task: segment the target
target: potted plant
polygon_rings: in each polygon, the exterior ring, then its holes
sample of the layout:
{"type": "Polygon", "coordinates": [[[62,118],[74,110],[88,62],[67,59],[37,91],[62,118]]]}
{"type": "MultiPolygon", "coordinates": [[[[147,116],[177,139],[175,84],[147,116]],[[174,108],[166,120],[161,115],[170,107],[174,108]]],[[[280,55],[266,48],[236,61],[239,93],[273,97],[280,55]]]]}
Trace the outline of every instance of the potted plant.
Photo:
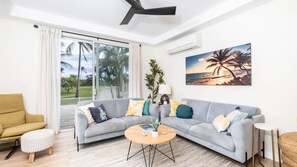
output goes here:
{"type": "Polygon", "coordinates": [[[156,101],[155,100],[158,94],[159,90],[159,85],[164,83],[163,77],[164,75],[163,71],[158,65],[155,59],[150,59],[149,66],[150,64],[151,70],[150,68],[151,74],[145,74],[146,76],[146,80],[145,78],[147,88],[151,91],[151,92],[148,97],[150,100],[151,98],[152,103],[156,103],[156,101]]]}
{"type": "Polygon", "coordinates": [[[156,121],[152,123],[153,129],[152,133],[152,137],[157,137],[158,135],[158,129],[160,125],[159,119],[156,119],[156,121]]]}

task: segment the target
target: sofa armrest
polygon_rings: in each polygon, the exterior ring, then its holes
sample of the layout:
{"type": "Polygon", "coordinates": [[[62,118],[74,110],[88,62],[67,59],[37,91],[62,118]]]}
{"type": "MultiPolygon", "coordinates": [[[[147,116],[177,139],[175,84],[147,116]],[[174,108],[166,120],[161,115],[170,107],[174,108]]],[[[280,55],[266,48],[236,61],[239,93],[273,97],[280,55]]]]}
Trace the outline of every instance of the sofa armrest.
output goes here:
{"type": "Polygon", "coordinates": [[[160,109],[161,120],[167,117],[169,117],[170,111],[170,104],[164,104],[166,105],[162,105],[161,104],[160,109]]]}
{"type": "Polygon", "coordinates": [[[1,136],[4,130],[4,129],[1,123],[0,124],[0,136],[1,136]]]}
{"type": "Polygon", "coordinates": [[[26,119],[25,117],[26,123],[33,123],[40,122],[44,122],[44,116],[39,114],[37,115],[38,114],[34,115],[36,114],[30,114],[26,112],[26,119]]]}
{"type": "Polygon", "coordinates": [[[159,106],[158,104],[150,104],[149,109],[150,115],[154,117],[155,118],[159,118],[160,113],[159,106]]]}
{"type": "Polygon", "coordinates": [[[77,107],[75,110],[75,129],[76,135],[78,139],[79,144],[84,143],[85,139],[84,133],[85,135],[85,130],[87,129],[88,125],[88,121],[85,115],[81,113],[79,109],[77,107]]]}
{"type": "MultiPolygon", "coordinates": [[[[252,140],[253,124],[256,123],[264,123],[264,115],[256,115],[252,117],[254,118],[252,119],[246,119],[239,122],[236,122],[233,126],[231,130],[231,134],[236,148],[236,157],[244,162],[245,161],[245,157],[244,156],[246,151],[249,159],[252,155],[252,140]]],[[[258,146],[257,144],[258,136],[259,135],[255,134],[255,154],[257,151],[258,146]]],[[[261,135],[263,138],[260,138],[264,140],[264,137],[263,135],[261,135]]]]}

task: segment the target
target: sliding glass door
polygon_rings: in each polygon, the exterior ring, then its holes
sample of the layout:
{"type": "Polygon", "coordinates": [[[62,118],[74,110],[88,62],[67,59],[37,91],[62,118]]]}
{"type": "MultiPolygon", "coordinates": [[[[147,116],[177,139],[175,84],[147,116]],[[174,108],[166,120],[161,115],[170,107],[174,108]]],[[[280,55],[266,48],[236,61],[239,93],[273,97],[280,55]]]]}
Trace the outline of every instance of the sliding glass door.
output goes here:
{"type": "Polygon", "coordinates": [[[129,79],[129,48],[125,45],[117,44],[105,42],[80,40],[72,38],[62,38],[61,45],[61,129],[65,129],[72,128],[74,124],[74,108],[77,102],[100,99],[111,99],[126,98],[128,97],[129,79]]]}
{"type": "Polygon", "coordinates": [[[96,63],[94,72],[95,72],[96,99],[111,99],[126,98],[128,97],[129,79],[129,49],[126,47],[117,46],[100,43],[95,43],[95,55],[96,63]]]}

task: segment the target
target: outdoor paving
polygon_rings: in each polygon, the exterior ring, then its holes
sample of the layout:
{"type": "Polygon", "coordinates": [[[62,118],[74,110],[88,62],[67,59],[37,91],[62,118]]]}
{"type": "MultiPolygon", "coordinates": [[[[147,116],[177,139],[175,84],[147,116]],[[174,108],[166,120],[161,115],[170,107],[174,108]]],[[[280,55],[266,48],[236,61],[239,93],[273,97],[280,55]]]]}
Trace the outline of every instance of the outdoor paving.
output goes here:
{"type": "Polygon", "coordinates": [[[61,120],[60,124],[60,128],[61,130],[65,129],[69,129],[74,127],[74,121],[75,105],[62,105],[61,108],[61,113],[60,118],[61,116],[60,120],[61,120]]]}

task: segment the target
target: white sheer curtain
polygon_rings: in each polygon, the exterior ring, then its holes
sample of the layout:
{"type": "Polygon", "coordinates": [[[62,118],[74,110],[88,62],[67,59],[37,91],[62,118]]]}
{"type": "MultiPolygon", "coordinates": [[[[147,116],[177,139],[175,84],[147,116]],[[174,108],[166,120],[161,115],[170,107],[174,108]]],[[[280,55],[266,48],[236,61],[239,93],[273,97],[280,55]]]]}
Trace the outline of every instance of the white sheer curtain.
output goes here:
{"type": "Polygon", "coordinates": [[[134,43],[130,43],[129,46],[129,97],[131,97],[135,98],[140,97],[140,72],[140,59],[141,49],[139,44],[134,43]]]}
{"type": "Polygon", "coordinates": [[[48,128],[53,129],[57,133],[59,132],[60,122],[60,50],[61,30],[49,27],[44,26],[40,26],[39,29],[40,36],[39,53],[39,67],[38,72],[39,70],[37,93],[37,111],[45,116],[45,120],[48,124],[48,128]]]}

